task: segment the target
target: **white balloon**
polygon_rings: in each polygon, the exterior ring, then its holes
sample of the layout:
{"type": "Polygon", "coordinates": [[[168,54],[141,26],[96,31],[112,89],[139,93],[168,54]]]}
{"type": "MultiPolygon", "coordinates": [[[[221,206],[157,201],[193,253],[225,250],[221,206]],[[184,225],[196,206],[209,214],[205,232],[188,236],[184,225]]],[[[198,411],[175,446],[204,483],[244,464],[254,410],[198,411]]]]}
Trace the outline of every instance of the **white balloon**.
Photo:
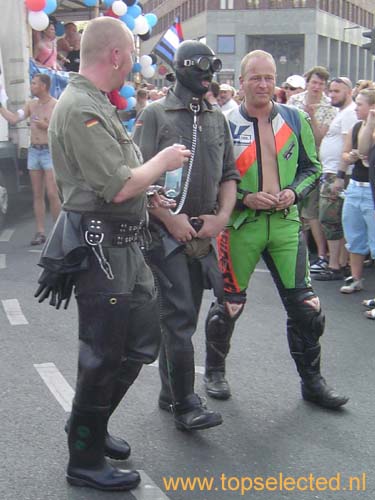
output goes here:
{"type": "Polygon", "coordinates": [[[141,15],[136,18],[135,19],[135,26],[132,33],[141,35],[145,34],[149,31],[150,27],[148,23],[146,18],[142,15],[141,15]]]}
{"type": "Polygon", "coordinates": [[[32,28],[33,29],[37,31],[42,31],[46,29],[49,25],[49,18],[47,14],[42,10],[43,11],[29,11],[28,15],[28,19],[29,23],[32,28]]]}
{"type": "Polygon", "coordinates": [[[115,15],[120,16],[120,17],[126,14],[127,10],[127,5],[121,0],[115,0],[112,5],[111,8],[115,15]]]}
{"type": "Polygon", "coordinates": [[[155,69],[151,66],[147,66],[147,67],[142,68],[141,73],[145,78],[149,78],[153,77],[155,73],[155,69]]]}
{"type": "Polygon", "coordinates": [[[148,55],[142,55],[139,61],[142,67],[142,69],[151,66],[152,62],[152,58],[148,55]]]}

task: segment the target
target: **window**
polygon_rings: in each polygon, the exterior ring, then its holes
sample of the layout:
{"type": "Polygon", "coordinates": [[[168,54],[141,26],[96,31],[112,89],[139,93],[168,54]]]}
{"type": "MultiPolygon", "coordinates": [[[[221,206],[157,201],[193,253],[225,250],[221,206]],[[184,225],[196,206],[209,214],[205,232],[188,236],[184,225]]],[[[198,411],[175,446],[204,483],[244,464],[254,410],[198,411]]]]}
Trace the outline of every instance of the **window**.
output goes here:
{"type": "Polygon", "coordinates": [[[217,53],[228,54],[234,54],[235,52],[235,36],[233,35],[218,35],[217,40],[217,53]]]}

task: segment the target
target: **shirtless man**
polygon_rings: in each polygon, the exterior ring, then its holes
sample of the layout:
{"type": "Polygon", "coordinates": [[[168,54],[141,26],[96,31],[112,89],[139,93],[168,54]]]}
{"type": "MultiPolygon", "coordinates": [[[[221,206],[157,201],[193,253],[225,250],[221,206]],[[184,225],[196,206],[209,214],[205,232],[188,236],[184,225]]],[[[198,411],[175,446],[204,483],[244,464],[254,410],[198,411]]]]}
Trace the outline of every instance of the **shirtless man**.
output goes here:
{"type": "Polygon", "coordinates": [[[37,245],[45,243],[45,189],[47,193],[50,209],[53,219],[56,220],[61,208],[53,167],[48,145],[48,139],[47,132],[53,109],[57,101],[49,92],[51,81],[48,75],[40,74],[36,74],[31,81],[31,90],[32,94],[35,98],[25,103],[24,109],[20,109],[15,113],[10,111],[0,105],[0,113],[10,124],[14,125],[23,120],[30,118],[30,135],[31,142],[28,153],[28,161],[27,165],[30,175],[33,193],[33,201],[34,213],[36,221],[36,233],[30,245],[37,245]]]}
{"type": "Polygon", "coordinates": [[[336,408],[345,404],[349,399],[340,395],[327,385],[320,373],[320,347],[319,338],[324,332],[324,317],[319,300],[311,286],[305,242],[302,233],[297,204],[316,184],[320,175],[321,167],[316,155],[315,141],[307,115],[297,109],[272,102],[276,79],[276,66],[272,55],[259,49],[246,55],[242,60],[240,82],[245,98],[241,105],[227,114],[233,141],[237,167],[241,175],[242,180],[237,189],[237,203],[227,229],[222,232],[218,242],[220,263],[225,282],[225,298],[223,307],[218,306],[215,312],[207,320],[207,329],[218,330],[228,343],[236,321],[244,308],[248,283],[258,261],[262,256],[271,273],[287,314],[287,333],[290,351],[301,379],[302,395],[304,399],[326,408],[336,408]]]}

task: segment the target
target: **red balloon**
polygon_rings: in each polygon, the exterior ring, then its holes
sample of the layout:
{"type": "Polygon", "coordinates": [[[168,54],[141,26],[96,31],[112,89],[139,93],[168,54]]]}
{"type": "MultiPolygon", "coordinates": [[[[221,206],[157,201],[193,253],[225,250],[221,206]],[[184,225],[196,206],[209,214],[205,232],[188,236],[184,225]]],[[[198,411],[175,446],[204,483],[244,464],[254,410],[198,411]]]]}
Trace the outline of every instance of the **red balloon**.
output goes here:
{"type": "Polygon", "coordinates": [[[46,6],[46,0],[25,0],[26,7],[31,11],[39,11],[43,10],[46,6]]]}
{"type": "Polygon", "coordinates": [[[164,76],[167,72],[168,71],[166,67],[167,66],[161,65],[160,64],[158,71],[161,76],[164,76]]]}
{"type": "Polygon", "coordinates": [[[115,89],[107,94],[110,101],[112,105],[116,106],[116,108],[121,110],[126,109],[126,108],[128,104],[127,100],[123,97],[121,96],[118,89],[115,89]]]}
{"type": "Polygon", "coordinates": [[[120,17],[118,16],[113,12],[111,8],[110,8],[108,9],[104,12],[104,16],[112,17],[117,19],[120,17]]]}

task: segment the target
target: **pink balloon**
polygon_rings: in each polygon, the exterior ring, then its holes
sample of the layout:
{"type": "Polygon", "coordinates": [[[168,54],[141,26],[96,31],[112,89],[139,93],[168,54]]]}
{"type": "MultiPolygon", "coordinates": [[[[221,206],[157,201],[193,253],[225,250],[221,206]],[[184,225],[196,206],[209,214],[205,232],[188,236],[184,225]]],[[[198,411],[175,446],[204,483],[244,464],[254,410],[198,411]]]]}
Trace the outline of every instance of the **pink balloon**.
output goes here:
{"type": "Polygon", "coordinates": [[[25,0],[26,7],[31,11],[39,11],[43,10],[46,6],[46,0],[25,0]]]}

